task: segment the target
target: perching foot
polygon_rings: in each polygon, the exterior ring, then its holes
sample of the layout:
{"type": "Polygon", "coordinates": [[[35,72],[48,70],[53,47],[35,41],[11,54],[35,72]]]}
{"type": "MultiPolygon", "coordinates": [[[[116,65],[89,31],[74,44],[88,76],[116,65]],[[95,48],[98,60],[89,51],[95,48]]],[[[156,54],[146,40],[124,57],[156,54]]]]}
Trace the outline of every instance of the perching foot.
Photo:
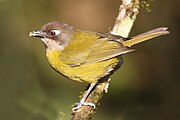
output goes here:
{"type": "Polygon", "coordinates": [[[74,107],[72,109],[73,112],[75,112],[84,105],[93,107],[95,109],[96,108],[95,104],[88,102],[82,102],[84,103],[78,102],[80,103],[75,103],[74,107]]]}
{"type": "Polygon", "coordinates": [[[75,103],[74,107],[72,109],[73,112],[75,112],[84,105],[93,107],[95,109],[96,108],[95,104],[94,104],[90,102],[85,102],[87,98],[91,92],[93,88],[94,88],[96,84],[95,83],[91,83],[90,86],[86,92],[84,93],[82,98],[79,103],[75,103]]]}

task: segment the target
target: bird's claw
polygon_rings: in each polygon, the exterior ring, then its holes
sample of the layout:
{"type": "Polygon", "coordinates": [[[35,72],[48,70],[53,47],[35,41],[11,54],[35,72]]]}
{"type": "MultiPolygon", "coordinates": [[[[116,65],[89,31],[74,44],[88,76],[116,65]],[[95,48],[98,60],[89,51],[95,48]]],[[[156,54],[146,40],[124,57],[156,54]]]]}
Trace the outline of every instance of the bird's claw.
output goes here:
{"type": "Polygon", "coordinates": [[[84,105],[93,107],[95,109],[96,108],[95,104],[94,104],[90,102],[82,102],[84,103],[78,102],[80,103],[75,103],[74,107],[72,109],[73,112],[75,112],[84,105]]]}

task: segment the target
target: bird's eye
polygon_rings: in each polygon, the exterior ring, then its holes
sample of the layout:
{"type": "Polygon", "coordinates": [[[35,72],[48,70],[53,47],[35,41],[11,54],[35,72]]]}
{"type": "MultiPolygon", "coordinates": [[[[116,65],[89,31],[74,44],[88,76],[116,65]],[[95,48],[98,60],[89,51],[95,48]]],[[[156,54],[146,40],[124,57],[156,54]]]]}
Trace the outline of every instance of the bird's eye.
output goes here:
{"type": "Polygon", "coordinates": [[[58,30],[50,30],[49,33],[50,37],[54,37],[60,34],[61,32],[58,30]]]}

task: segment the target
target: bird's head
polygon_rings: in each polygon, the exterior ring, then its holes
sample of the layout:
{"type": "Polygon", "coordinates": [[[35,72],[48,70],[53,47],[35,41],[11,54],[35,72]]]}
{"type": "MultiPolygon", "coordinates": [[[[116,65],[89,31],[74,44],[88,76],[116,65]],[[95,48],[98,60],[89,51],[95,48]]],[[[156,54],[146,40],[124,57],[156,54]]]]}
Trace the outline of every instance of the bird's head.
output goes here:
{"type": "Polygon", "coordinates": [[[72,35],[73,35],[74,29],[74,28],[65,23],[61,22],[58,22],[54,21],[56,22],[51,22],[44,25],[43,25],[41,29],[37,30],[35,30],[29,33],[29,36],[34,37],[36,37],[41,38],[41,39],[45,45],[47,49],[52,50],[63,50],[68,44],[72,35]]]}

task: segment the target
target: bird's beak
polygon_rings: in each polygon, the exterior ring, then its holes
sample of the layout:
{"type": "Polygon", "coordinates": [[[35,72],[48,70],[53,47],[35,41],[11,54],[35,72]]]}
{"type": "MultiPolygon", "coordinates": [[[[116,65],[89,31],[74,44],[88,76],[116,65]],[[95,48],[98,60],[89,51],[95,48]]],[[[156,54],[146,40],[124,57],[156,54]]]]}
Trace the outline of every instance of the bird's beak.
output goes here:
{"type": "Polygon", "coordinates": [[[41,30],[35,30],[29,33],[29,36],[32,37],[37,37],[44,38],[46,36],[45,32],[42,31],[44,30],[39,29],[41,30]]]}

